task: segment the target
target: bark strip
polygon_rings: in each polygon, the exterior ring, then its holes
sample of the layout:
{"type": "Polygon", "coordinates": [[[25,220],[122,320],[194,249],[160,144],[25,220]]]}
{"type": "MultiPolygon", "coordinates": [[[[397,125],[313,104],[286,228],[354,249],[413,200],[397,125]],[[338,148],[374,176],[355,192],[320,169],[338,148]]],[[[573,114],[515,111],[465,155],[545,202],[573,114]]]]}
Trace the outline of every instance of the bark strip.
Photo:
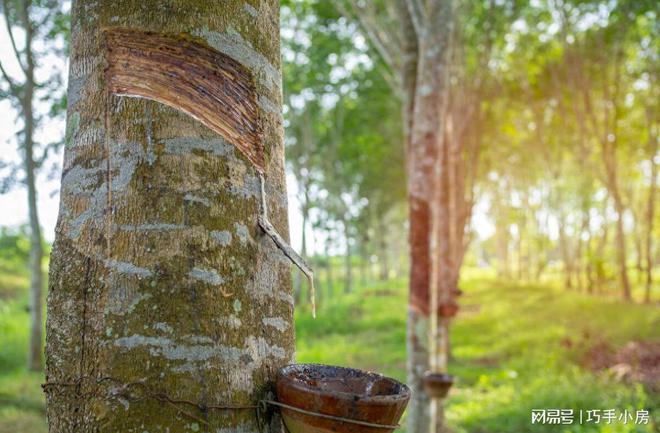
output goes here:
{"type": "Polygon", "coordinates": [[[108,89],[116,95],[141,97],[157,101],[179,110],[193,117],[235,145],[260,172],[264,172],[264,155],[261,126],[254,80],[251,72],[232,58],[186,36],[111,27],[105,29],[107,63],[106,78],[108,89]]]}

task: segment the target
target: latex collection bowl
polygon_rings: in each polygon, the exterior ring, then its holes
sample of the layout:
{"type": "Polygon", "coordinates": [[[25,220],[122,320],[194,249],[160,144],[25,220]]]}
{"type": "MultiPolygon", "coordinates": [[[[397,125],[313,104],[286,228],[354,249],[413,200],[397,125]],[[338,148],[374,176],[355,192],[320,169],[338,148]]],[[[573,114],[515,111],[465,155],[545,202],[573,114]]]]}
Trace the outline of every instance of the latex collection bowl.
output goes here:
{"type": "Polygon", "coordinates": [[[398,381],[378,374],[350,368],[313,364],[296,364],[282,368],[278,373],[276,385],[278,402],[294,408],[280,407],[283,420],[290,433],[383,433],[392,432],[400,419],[410,398],[411,393],[408,387],[398,381]]]}

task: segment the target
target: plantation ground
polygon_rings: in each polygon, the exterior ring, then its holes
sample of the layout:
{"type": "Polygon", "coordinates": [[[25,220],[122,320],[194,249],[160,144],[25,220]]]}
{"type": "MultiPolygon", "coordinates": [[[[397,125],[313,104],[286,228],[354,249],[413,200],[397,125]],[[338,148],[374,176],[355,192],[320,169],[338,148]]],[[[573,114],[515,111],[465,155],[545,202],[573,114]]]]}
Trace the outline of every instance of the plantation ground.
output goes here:
{"type": "MultiPolygon", "coordinates": [[[[651,419],[660,420],[660,395],[637,381],[653,382],[659,379],[650,369],[658,367],[658,354],[654,352],[660,342],[660,308],[656,305],[623,304],[615,297],[597,297],[565,291],[551,285],[518,284],[500,281],[484,273],[466,272],[462,309],[452,330],[453,358],[450,369],[460,380],[448,399],[448,420],[458,433],[593,432],[657,432],[657,425],[612,424],[557,426],[530,424],[531,410],[560,408],[581,409],[651,410],[651,419]],[[642,360],[639,347],[648,348],[642,360]]],[[[350,294],[321,299],[317,320],[312,319],[307,306],[298,308],[296,317],[298,362],[317,362],[353,366],[381,372],[405,380],[405,339],[406,293],[404,280],[364,285],[350,294]]],[[[4,265],[0,270],[0,433],[45,433],[44,401],[39,385],[44,380],[41,374],[27,373],[24,368],[28,334],[27,298],[25,292],[27,277],[16,266],[4,265]]]]}

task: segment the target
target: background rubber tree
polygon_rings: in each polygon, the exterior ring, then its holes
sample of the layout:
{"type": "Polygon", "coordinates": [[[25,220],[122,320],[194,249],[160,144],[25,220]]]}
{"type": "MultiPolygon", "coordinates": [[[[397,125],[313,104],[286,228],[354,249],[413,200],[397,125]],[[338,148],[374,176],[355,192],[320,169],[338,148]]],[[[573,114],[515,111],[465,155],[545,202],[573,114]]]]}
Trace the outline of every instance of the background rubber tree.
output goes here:
{"type": "Polygon", "coordinates": [[[437,0],[426,2],[411,0],[400,0],[396,2],[361,2],[349,1],[337,2],[337,8],[347,18],[356,22],[383,64],[383,76],[392,86],[394,93],[399,96],[402,104],[403,138],[406,159],[407,193],[409,216],[409,251],[410,263],[408,333],[408,384],[414,393],[408,408],[409,432],[430,432],[430,409],[429,400],[421,386],[423,375],[429,367],[428,336],[429,300],[432,269],[431,240],[434,222],[442,225],[447,214],[443,208],[439,214],[433,210],[438,148],[442,143],[447,97],[448,62],[453,20],[453,2],[437,0]]]}
{"type": "MultiPolygon", "coordinates": [[[[110,95],[107,90],[107,61],[103,31],[109,27],[173,34],[182,45],[193,43],[221,52],[240,64],[254,84],[266,158],[265,193],[270,220],[280,233],[288,233],[281,102],[279,2],[274,0],[214,2],[183,0],[124,2],[73,1],[67,132],[59,217],[51,260],[47,331],[47,408],[50,432],[180,431],[187,432],[226,430],[258,433],[255,409],[223,410],[213,406],[250,406],[263,396],[279,367],[294,361],[293,310],[289,262],[256,224],[260,210],[260,186],[258,170],[231,143],[181,111],[150,100],[110,95]]],[[[179,77],[182,83],[195,78],[192,73],[179,77]]]]}
{"type": "Polygon", "coordinates": [[[400,208],[405,195],[404,158],[401,143],[400,107],[398,99],[392,97],[391,90],[380,69],[366,55],[369,49],[354,38],[355,24],[342,18],[331,3],[306,1],[285,2],[283,6],[283,56],[285,60],[285,121],[290,133],[287,137],[287,162],[296,178],[303,221],[326,228],[329,240],[335,237],[343,250],[342,265],[345,291],[349,291],[358,281],[363,283],[376,260],[381,273],[386,275],[393,236],[387,236],[388,225],[400,223],[393,215],[395,206],[400,208]]]}
{"type": "Polygon", "coordinates": [[[4,193],[21,183],[25,185],[27,195],[30,247],[29,267],[30,271],[30,301],[31,323],[28,368],[32,370],[41,370],[43,366],[42,298],[43,282],[42,270],[44,250],[37,206],[36,177],[52,151],[61,146],[61,140],[54,140],[50,137],[37,137],[37,133],[44,117],[59,117],[63,111],[65,96],[62,90],[62,79],[56,67],[48,72],[38,66],[50,55],[63,55],[68,19],[59,1],[49,0],[35,1],[29,0],[3,0],[0,9],[12,49],[13,58],[0,58],[0,99],[8,99],[16,111],[20,130],[16,132],[16,139],[22,161],[18,164],[0,160],[0,169],[6,172],[0,183],[0,193],[4,193]],[[12,70],[17,70],[17,74],[12,74],[12,70]]]}

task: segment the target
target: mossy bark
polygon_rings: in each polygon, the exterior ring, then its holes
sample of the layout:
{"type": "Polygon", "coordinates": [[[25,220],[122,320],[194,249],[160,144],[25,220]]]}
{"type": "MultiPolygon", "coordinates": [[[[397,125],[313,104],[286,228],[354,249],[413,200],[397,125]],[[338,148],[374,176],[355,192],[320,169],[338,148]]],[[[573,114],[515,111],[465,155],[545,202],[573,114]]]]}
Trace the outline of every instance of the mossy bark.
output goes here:
{"type": "Polygon", "coordinates": [[[102,29],[110,26],[162,32],[200,39],[246,66],[254,75],[262,125],[266,164],[266,192],[270,219],[280,233],[288,233],[281,104],[278,0],[237,0],[217,2],[197,0],[73,1],[67,142],[64,159],[59,220],[51,260],[47,331],[47,407],[50,432],[258,432],[255,410],[218,410],[210,406],[253,404],[267,392],[277,368],[294,360],[293,309],[288,261],[258,227],[259,191],[258,172],[231,143],[181,112],[153,101],[107,94],[102,29]],[[152,396],[156,394],[193,404],[166,402],[152,396]]]}

